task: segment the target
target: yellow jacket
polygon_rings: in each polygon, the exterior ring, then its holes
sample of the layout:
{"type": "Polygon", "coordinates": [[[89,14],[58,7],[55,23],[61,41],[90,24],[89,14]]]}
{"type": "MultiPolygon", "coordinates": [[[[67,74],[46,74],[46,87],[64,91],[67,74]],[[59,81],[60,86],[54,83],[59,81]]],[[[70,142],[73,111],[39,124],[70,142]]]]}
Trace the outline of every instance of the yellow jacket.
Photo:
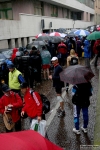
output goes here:
{"type": "Polygon", "coordinates": [[[19,90],[20,88],[20,84],[18,78],[18,76],[22,73],[19,71],[15,68],[16,69],[12,72],[9,72],[9,87],[12,89],[19,90]]]}

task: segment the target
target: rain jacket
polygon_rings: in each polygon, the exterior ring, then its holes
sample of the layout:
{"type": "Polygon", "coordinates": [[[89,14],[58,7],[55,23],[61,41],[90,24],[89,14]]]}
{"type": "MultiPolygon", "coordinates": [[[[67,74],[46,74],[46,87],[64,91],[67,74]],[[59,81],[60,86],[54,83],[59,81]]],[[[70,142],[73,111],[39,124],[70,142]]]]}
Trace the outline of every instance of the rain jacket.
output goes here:
{"type": "Polygon", "coordinates": [[[13,62],[16,56],[16,53],[18,50],[19,49],[15,48],[13,49],[13,53],[11,57],[11,59],[13,62]]]}
{"type": "Polygon", "coordinates": [[[100,45],[100,40],[96,40],[93,47],[93,51],[95,54],[99,54],[97,53],[99,52],[96,47],[99,45],[100,45]]]}
{"type": "Polygon", "coordinates": [[[42,61],[42,65],[47,65],[51,63],[51,55],[49,51],[47,50],[42,50],[40,54],[41,56],[42,61]]]}
{"type": "Polygon", "coordinates": [[[58,53],[65,54],[67,53],[67,47],[62,41],[58,46],[58,53]]]}
{"type": "Polygon", "coordinates": [[[4,114],[5,108],[5,106],[9,105],[7,104],[12,104],[13,106],[12,111],[10,113],[12,117],[12,119],[15,123],[16,122],[20,119],[20,115],[19,114],[18,109],[22,107],[23,105],[22,101],[20,97],[16,92],[16,94],[12,91],[10,91],[10,96],[8,96],[4,94],[0,100],[0,113],[4,114]]]}
{"type": "Polygon", "coordinates": [[[86,82],[88,83],[84,83],[78,84],[73,86],[72,91],[72,97],[73,95],[72,99],[72,103],[78,106],[84,107],[88,107],[90,104],[90,102],[89,97],[92,96],[93,90],[92,86],[90,82],[86,82]]]}
{"type": "Polygon", "coordinates": [[[19,74],[20,76],[21,74],[22,73],[15,68],[16,69],[12,72],[9,72],[9,86],[12,90],[13,89],[19,90],[20,88],[20,84],[18,78],[19,74]]]}
{"type": "Polygon", "coordinates": [[[41,116],[42,114],[42,101],[40,95],[36,92],[31,93],[31,90],[29,89],[28,88],[24,97],[25,103],[25,104],[22,110],[23,111],[31,118],[36,118],[37,116],[41,116]]]}
{"type": "Polygon", "coordinates": [[[84,57],[86,58],[90,58],[91,56],[91,45],[89,41],[87,40],[85,40],[84,43],[84,57]]]}

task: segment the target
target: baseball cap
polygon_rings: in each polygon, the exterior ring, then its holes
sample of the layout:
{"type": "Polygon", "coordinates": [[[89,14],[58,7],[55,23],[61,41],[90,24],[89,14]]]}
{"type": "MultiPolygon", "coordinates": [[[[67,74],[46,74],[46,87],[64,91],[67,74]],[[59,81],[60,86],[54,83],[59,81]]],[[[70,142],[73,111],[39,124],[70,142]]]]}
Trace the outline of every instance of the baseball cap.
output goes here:
{"type": "Polygon", "coordinates": [[[20,88],[27,88],[28,86],[27,82],[23,82],[22,84],[21,82],[20,88]]]}
{"type": "Polygon", "coordinates": [[[9,69],[15,68],[15,67],[13,63],[8,63],[7,66],[9,69]]]}
{"type": "Polygon", "coordinates": [[[11,90],[7,84],[3,84],[2,86],[2,90],[3,92],[7,92],[11,90]]]}
{"type": "Polygon", "coordinates": [[[54,61],[59,59],[56,57],[52,57],[51,61],[54,61]]]}

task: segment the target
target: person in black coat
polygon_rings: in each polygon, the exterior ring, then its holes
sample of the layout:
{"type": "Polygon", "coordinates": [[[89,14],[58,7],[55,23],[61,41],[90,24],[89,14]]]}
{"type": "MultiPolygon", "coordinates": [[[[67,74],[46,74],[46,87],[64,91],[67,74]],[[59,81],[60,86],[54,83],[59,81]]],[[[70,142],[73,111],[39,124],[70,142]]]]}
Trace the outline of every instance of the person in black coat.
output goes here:
{"type": "Polygon", "coordinates": [[[60,103],[60,106],[58,110],[58,117],[62,117],[65,116],[64,105],[64,100],[61,95],[62,93],[62,87],[64,87],[64,81],[63,83],[60,79],[60,75],[59,75],[62,71],[62,67],[60,66],[58,62],[58,58],[57,57],[53,57],[51,60],[54,67],[54,74],[49,76],[50,77],[48,78],[53,80],[53,87],[55,87],[55,90],[57,94],[57,99],[60,103]]]}

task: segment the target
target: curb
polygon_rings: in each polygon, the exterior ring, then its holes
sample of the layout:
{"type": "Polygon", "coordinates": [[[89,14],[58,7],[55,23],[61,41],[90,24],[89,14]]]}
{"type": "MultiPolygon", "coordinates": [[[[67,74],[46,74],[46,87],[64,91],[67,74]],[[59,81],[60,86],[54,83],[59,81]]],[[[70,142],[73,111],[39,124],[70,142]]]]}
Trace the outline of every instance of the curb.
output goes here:
{"type": "MultiPolygon", "coordinates": [[[[46,128],[46,132],[48,128],[55,116],[58,108],[59,108],[59,102],[57,102],[57,103],[53,110],[50,111],[52,112],[47,121],[46,128]]],[[[65,98],[66,94],[65,87],[64,90],[62,93],[62,97],[65,98]]],[[[72,86],[71,84],[69,87],[69,91],[72,87],[72,86]]]]}

